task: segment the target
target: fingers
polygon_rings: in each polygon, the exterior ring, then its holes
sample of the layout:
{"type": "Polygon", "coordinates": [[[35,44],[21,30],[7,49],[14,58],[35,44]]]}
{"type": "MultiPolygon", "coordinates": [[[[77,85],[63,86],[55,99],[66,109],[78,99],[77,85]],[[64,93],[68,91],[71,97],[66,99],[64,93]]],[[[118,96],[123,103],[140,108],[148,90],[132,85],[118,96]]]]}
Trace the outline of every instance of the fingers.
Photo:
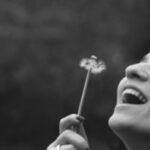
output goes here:
{"type": "MultiPolygon", "coordinates": [[[[89,146],[87,142],[83,137],[76,133],[71,130],[67,129],[69,130],[65,130],[56,140],[53,144],[52,143],[50,147],[49,145],[49,149],[57,146],[57,145],[61,145],[61,148],[63,145],[63,147],[69,144],[70,145],[72,145],[72,148],[70,149],[74,149],[74,147],[80,150],[85,150],[89,148],[89,146]]],[[[50,149],[52,150],[54,149],[50,149]]],[[[68,147],[69,149],[69,146],[68,147]]]]}
{"type": "Polygon", "coordinates": [[[60,122],[59,130],[60,134],[66,130],[67,129],[72,129],[73,131],[78,133],[82,136],[88,141],[88,139],[86,135],[86,132],[85,131],[82,123],[84,122],[85,118],[76,114],[72,114],[68,116],[61,119],[60,122]]]}
{"type": "Polygon", "coordinates": [[[70,129],[74,124],[75,126],[80,124],[80,123],[84,121],[84,117],[82,117],[78,115],[74,114],[72,114],[60,120],[60,124],[59,129],[60,134],[67,129],[70,129]]]}
{"type": "Polygon", "coordinates": [[[60,145],[59,150],[88,150],[89,148],[88,142],[84,128],[82,123],[84,120],[84,118],[78,115],[74,114],[72,114],[60,120],[59,130],[60,134],[57,138],[47,149],[48,150],[56,150],[56,148],[59,144],[60,145]]]}

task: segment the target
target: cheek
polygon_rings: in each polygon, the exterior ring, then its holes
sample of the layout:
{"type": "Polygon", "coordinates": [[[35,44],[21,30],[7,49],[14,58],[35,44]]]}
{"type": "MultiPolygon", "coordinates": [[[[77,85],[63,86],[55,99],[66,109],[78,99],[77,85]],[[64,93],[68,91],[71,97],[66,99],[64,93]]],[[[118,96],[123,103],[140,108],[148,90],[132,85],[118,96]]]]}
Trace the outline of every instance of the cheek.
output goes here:
{"type": "Polygon", "coordinates": [[[121,94],[123,90],[124,84],[125,86],[127,79],[126,81],[126,77],[124,77],[119,83],[117,89],[117,101],[121,96],[121,94]]]}
{"type": "Polygon", "coordinates": [[[127,82],[127,78],[125,77],[121,79],[118,85],[118,86],[117,90],[120,91],[126,83],[127,82]]]}

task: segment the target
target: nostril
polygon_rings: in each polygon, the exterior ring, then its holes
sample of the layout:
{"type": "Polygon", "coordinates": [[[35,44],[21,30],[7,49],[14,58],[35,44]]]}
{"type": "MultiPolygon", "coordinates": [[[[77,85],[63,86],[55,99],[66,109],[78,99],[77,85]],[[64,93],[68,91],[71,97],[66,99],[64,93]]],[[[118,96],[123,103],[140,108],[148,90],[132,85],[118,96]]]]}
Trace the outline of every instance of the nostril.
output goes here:
{"type": "Polygon", "coordinates": [[[138,74],[136,74],[138,73],[133,70],[127,70],[126,73],[127,78],[135,78],[140,79],[140,75],[138,74]]]}
{"type": "Polygon", "coordinates": [[[143,70],[141,66],[138,65],[140,64],[135,64],[137,65],[133,65],[126,68],[126,74],[127,78],[136,79],[144,81],[148,79],[148,74],[143,70]]]}
{"type": "Polygon", "coordinates": [[[141,78],[140,75],[135,72],[133,72],[130,74],[130,78],[135,78],[140,79],[141,78]]]}

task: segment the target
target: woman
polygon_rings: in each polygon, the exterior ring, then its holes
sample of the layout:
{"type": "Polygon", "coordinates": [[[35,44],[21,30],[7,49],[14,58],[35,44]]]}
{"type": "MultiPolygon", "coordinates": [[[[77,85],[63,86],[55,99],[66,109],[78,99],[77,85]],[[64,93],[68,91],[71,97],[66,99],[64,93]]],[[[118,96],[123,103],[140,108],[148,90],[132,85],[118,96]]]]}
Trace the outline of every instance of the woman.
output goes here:
{"type": "MultiPolygon", "coordinates": [[[[109,119],[108,123],[110,127],[114,132],[123,142],[128,150],[150,150],[150,53],[148,53],[139,63],[131,65],[125,69],[125,77],[121,81],[118,86],[117,93],[117,100],[114,112],[109,119]]],[[[82,124],[84,118],[75,114],[73,114],[61,119],[59,129],[60,134],[56,140],[48,147],[48,150],[88,150],[89,146],[87,138],[82,124]],[[77,130],[74,129],[79,129],[77,130]]]]}

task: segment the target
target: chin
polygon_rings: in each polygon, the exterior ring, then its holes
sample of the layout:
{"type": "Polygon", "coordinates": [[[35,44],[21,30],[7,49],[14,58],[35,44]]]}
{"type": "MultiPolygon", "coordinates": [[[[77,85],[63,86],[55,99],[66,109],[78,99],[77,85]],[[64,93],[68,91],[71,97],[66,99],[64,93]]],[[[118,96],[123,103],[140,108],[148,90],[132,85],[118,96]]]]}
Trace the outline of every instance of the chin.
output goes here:
{"type": "Polygon", "coordinates": [[[115,114],[115,113],[109,118],[108,123],[109,127],[113,130],[114,133],[120,137],[122,134],[126,134],[129,133],[129,134],[135,130],[136,122],[134,122],[133,118],[128,117],[121,114],[115,114]]]}
{"type": "Polygon", "coordinates": [[[131,136],[135,137],[135,135],[140,136],[150,136],[150,125],[146,124],[144,127],[144,124],[140,122],[136,122],[138,121],[132,118],[131,120],[131,118],[120,115],[114,113],[110,118],[109,117],[108,124],[109,126],[116,135],[121,139],[125,139],[127,137],[133,137],[131,136]]]}
{"type": "Polygon", "coordinates": [[[114,114],[109,118],[108,123],[108,124],[111,129],[123,142],[124,144],[124,140],[128,137],[130,136],[131,132],[132,125],[131,125],[129,120],[126,119],[121,117],[121,116],[114,114]]]}
{"type": "Polygon", "coordinates": [[[116,115],[114,114],[109,118],[108,123],[109,126],[115,133],[118,132],[122,130],[127,130],[128,127],[129,129],[129,121],[125,120],[125,118],[123,118],[119,115],[116,115]]]}

